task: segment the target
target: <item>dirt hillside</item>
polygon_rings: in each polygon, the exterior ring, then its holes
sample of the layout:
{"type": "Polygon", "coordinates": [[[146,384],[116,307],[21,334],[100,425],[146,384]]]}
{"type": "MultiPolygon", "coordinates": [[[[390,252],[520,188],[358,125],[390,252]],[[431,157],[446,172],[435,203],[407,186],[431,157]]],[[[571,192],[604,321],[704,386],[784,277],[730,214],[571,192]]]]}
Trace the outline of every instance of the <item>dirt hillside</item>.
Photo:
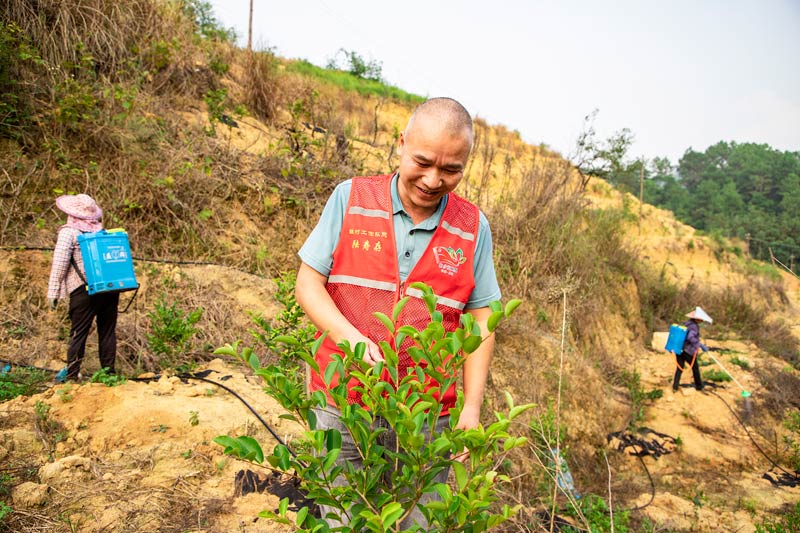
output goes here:
{"type": "MultiPolygon", "coordinates": [[[[18,470],[26,481],[15,487],[11,496],[19,531],[235,531],[248,532],[289,530],[257,516],[260,511],[277,507],[278,497],[268,494],[235,495],[235,473],[250,466],[225,457],[212,439],[222,434],[255,436],[268,450],[275,441],[242,402],[216,385],[201,381],[164,376],[150,381],[130,381],[116,388],[93,383],[56,385],[41,394],[0,404],[0,460],[18,470]]],[[[729,531],[752,532],[759,517],[770,516],[800,498],[800,487],[774,487],[763,474],[780,474],[758,450],[736,416],[747,418],[736,383],[712,384],[701,394],[692,389],[688,372],[678,393],[673,394],[669,386],[675,362],[662,351],[666,333],[656,333],[647,343],[629,342],[644,390],[661,389],[665,395],[647,406],[642,426],[674,439],[664,441],[665,456],[643,458],[654,481],[654,498],[639,460],[629,454],[630,448],[613,456],[612,484],[627,485],[627,493],[640,494],[624,505],[645,507],[640,514],[667,531],[729,531]]],[[[707,240],[672,219],[670,214],[645,205],[642,228],[631,224],[629,237],[639,245],[643,258],[657,265],[669,264],[677,280],[701,279],[709,283],[731,283],[738,275],[727,262],[717,261],[707,240]]],[[[240,328],[248,310],[274,314],[274,282],[229,269],[205,266],[174,266],[142,276],[154,288],[166,278],[200,292],[212,286],[228,297],[240,328]]],[[[706,343],[725,352],[713,352],[751,394],[756,417],[763,387],[756,370],[788,371],[784,361],[771,357],[746,340],[704,337],[706,343]],[[731,354],[750,362],[750,371],[730,364],[731,354]]],[[[212,371],[207,377],[236,391],[285,439],[291,441],[300,429],[278,418],[280,410],[263,392],[257,379],[229,361],[213,359],[196,369],[212,371]]],[[[54,324],[43,324],[39,339],[21,338],[17,344],[5,347],[7,355],[18,360],[29,343],[50,354],[32,362],[56,370],[64,364],[64,342],[51,333],[59,319],[57,313],[49,315],[54,324]]],[[[24,261],[20,253],[3,257],[3,279],[8,283],[24,261]]],[[[790,310],[797,310],[800,283],[786,276],[786,293],[791,299],[790,310]]],[[[48,258],[45,253],[32,263],[40,280],[46,269],[48,258]]],[[[595,203],[619,201],[611,192],[589,195],[595,203]]],[[[496,387],[511,380],[497,369],[492,375],[496,387]]],[[[90,346],[86,373],[96,365],[90,346]]],[[[797,314],[786,316],[797,327],[797,314]]],[[[768,444],[757,438],[760,447],[768,449],[768,444]]]]}

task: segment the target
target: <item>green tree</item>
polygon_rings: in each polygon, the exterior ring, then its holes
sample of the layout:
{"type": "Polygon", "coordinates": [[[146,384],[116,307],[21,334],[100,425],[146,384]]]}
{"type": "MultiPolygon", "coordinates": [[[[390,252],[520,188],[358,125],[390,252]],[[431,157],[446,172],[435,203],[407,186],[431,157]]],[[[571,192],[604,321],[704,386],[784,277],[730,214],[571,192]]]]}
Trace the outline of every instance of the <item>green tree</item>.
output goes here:
{"type": "Polygon", "coordinates": [[[328,62],[327,68],[343,70],[359,78],[381,82],[383,82],[382,75],[382,63],[375,60],[365,60],[361,55],[354,51],[342,49],[339,50],[334,58],[328,62]]]}

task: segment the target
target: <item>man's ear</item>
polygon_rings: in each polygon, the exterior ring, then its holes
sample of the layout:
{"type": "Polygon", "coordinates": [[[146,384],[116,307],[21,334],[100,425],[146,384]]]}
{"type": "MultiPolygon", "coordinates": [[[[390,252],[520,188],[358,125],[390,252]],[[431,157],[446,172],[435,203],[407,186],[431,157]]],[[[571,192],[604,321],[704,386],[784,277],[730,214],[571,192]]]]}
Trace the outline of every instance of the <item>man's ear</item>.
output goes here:
{"type": "Polygon", "coordinates": [[[405,142],[405,134],[404,132],[400,132],[398,139],[397,146],[397,152],[398,156],[402,156],[402,152],[405,142]]]}

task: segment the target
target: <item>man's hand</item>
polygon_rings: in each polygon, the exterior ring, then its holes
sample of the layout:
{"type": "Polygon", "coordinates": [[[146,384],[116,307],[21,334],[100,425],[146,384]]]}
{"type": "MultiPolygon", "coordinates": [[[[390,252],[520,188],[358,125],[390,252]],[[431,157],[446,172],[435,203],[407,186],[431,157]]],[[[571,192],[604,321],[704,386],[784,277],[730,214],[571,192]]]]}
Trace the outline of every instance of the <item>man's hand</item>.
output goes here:
{"type": "Polygon", "coordinates": [[[365,343],[364,361],[373,366],[384,358],[379,347],[350,323],[336,306],[326,289],[327,277],[321,274],[303,262],[302,262],[297,274],[295,292],[298,303],[319,331],[328,331],[329,338],[336,344],[347,340],[353,350],[359,342],[365,343]]]}
{"type": "Polygon", "coordinates": [[[50,302],[50,308],[51,310],[55,310],[57,306],[58,302],[58,299],[51,299],[50,302]]]}
{"type": "MultiPolygon", "coordinates": [[[[480,408],[474,408],[466,405],[462,411],[455,429],[460,429],[467,430],[472,429],[478,426],[480,422],[480,408]]],[[[469,450],[465,449],[454,455],[453,459],[463,463],[469,459],[469,450]]]]}
{"type": "Polygon", "coordinates": [[[371,366],[373,366],[379,362],[384,360],[383,354],[378,345],[365,336],[360,335],[352,339],[348,339],[353,350],[357,343],[361,342],[365,344],[366,348],[362,359],[371,366]]]}

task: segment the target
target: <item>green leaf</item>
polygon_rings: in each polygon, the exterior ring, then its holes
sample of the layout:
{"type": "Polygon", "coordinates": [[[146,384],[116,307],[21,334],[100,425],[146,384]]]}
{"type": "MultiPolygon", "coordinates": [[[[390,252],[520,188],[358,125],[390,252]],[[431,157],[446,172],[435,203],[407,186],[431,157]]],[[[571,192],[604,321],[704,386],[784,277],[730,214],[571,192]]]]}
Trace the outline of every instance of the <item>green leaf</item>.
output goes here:
{"type": "Polygon", "coordinates": [[[229,344],[225,344],[225,345],[214,350],[213,353],[216,355],[227,355],[232,357],[236,357],[238,353],[238,347],[239,341],[235,341],[234,345],[229,344]]]}
{"type": "Polygon", "coordinates": [[[308,515],[309,509],[308,507],[302,507],[298,510],[296,518],[296,524],[301,527],[303,523],[308,515]]]}
{"type": "Polygon", "coordinates": [[[502,306],[500,301],[495,300],[495,301],[490,302],[489,307],[492,312],[495,312],[502,311],[502,306]]]}
{"type": "Polygon", "coordinates": [[[332,360],[327,366],[324,373],[324,381],[327,387],[331,387],[330,386],[338,365],[332,360]]]}
{"type": "Polygon", "coordinates": [[[238,447],[237,445],[237,441],[233,438],[224,434],[223,436],[218,436],[213,439],[213,442],[221,446],[225,447],[224,453],[230,454],[229,449],[231,450],[238,447]]]}
{"type": "Polygon", "coordinates": [[[375,312],[373,315],[381,321],[386,329],[393,335],[395,331],[395,327],[393,322],[388,316],[381,312],[375,312]]]}
{"type": "Polygon", "coordinates": [[[326,431],[326,449],[329,451],[341,449],[342,445],[342,436],[340,432],[336,429],[330,429],[326,431]]]}
{"type": "Polygon", "coordinates": [[[462,463],[458,461],[453,461],[452,466],[456,480],[459,491],[463,491],[465,489],[467,482],[467,472],[465,467],[462,463]]]}
{"type": "Polygon", "coordinates": [[[466,338],[465,337],[462,348],[465,353],[469,354],[475,351],[480,345],[482,341],[481,337],[477,335],[472,335],[466,338]]]}
{"type": "Polygon", "coordinates": [[[248,362],[249,366],[254,370],[258,371],[261,367],[260,361],[258,357],[255,353],[250,353],[249,359],[248,362]]]}
{"type": "Polygon", "coordinates": [[[294,337],[287,335],[276,336],[273,340],[273,342],[278,343],[284,343],[292,346],[296,346],[300,344],[300,341],[294,337]]]}
{"type": "Polygon", "coordinates": [[[507,317],[511,315],[522,302],[520,299],[511,299],[506,305],[505,310],[505,314],[507,317]]]}
{"type": "Polygon", "coordinates": [[[312,356],[307,353],[303,351],[297,351],[296,354],[299,357],[307,364],[311,367],[311,369],[318,373],[319,373],[319,366],[316,361],[312,356]]]}
{"type": "Polygon", "coordinates": [[[393,310],[392,317],[393,322],[397,321],[402,310],[408,302],[410,298],[407,296],[400,299],[395,305],[393,310]]]}
{"type": "Polygon", "coordinates": [[[397,502],[392,502],[384,507],[381,512],[381,522],[384,529],[388,528],[396,522],[402,515],[404,511],[402,505],[397,502]]]}
{"type": "Polygon", "coordinates": [[[497,327],[500,321],[504,316],[503,311],[496,311],[491,314],[487,321],[487,328],[489,332],[493,332],[497,327]]]}
{"type": "Polygon", "coordinates": [[[285,471],[289,469],[291,461],[289,452],[285,445],[277,445],[274,449],[275,454],[277,459],[277,465],[280,469],[285,471]]]}
{"type": "Polygon", "coordinates": [[[311,353],[315,355],[319,349],[324,340],[327,336],[328,332],[326,331],[325,331],[318,337],[312,345],[311,348],[311,353]]]}
{"type": "Polygon", "coordinates": [[[264,459],[263,452],[259,443],[251,437],[247,436],[241,436],[237,438],[244,454],[242,458],[252,460],[258,463],[262,463],[264,459]]]}
{"type": "Polygon", "coordinates": [[[286,497],[280,500],[278,511],[280,516],[285,516],[288,509],[289,501],[288,497],[286,497]]]}
{"type": "Polygon", "coordinates": [[[512,420],[518,416],[522,413],[534,407],[534,404],[529,403],[529,404],[520,405],[518,406],[512,407],[509,413],[508,417],[512,420]]]}

